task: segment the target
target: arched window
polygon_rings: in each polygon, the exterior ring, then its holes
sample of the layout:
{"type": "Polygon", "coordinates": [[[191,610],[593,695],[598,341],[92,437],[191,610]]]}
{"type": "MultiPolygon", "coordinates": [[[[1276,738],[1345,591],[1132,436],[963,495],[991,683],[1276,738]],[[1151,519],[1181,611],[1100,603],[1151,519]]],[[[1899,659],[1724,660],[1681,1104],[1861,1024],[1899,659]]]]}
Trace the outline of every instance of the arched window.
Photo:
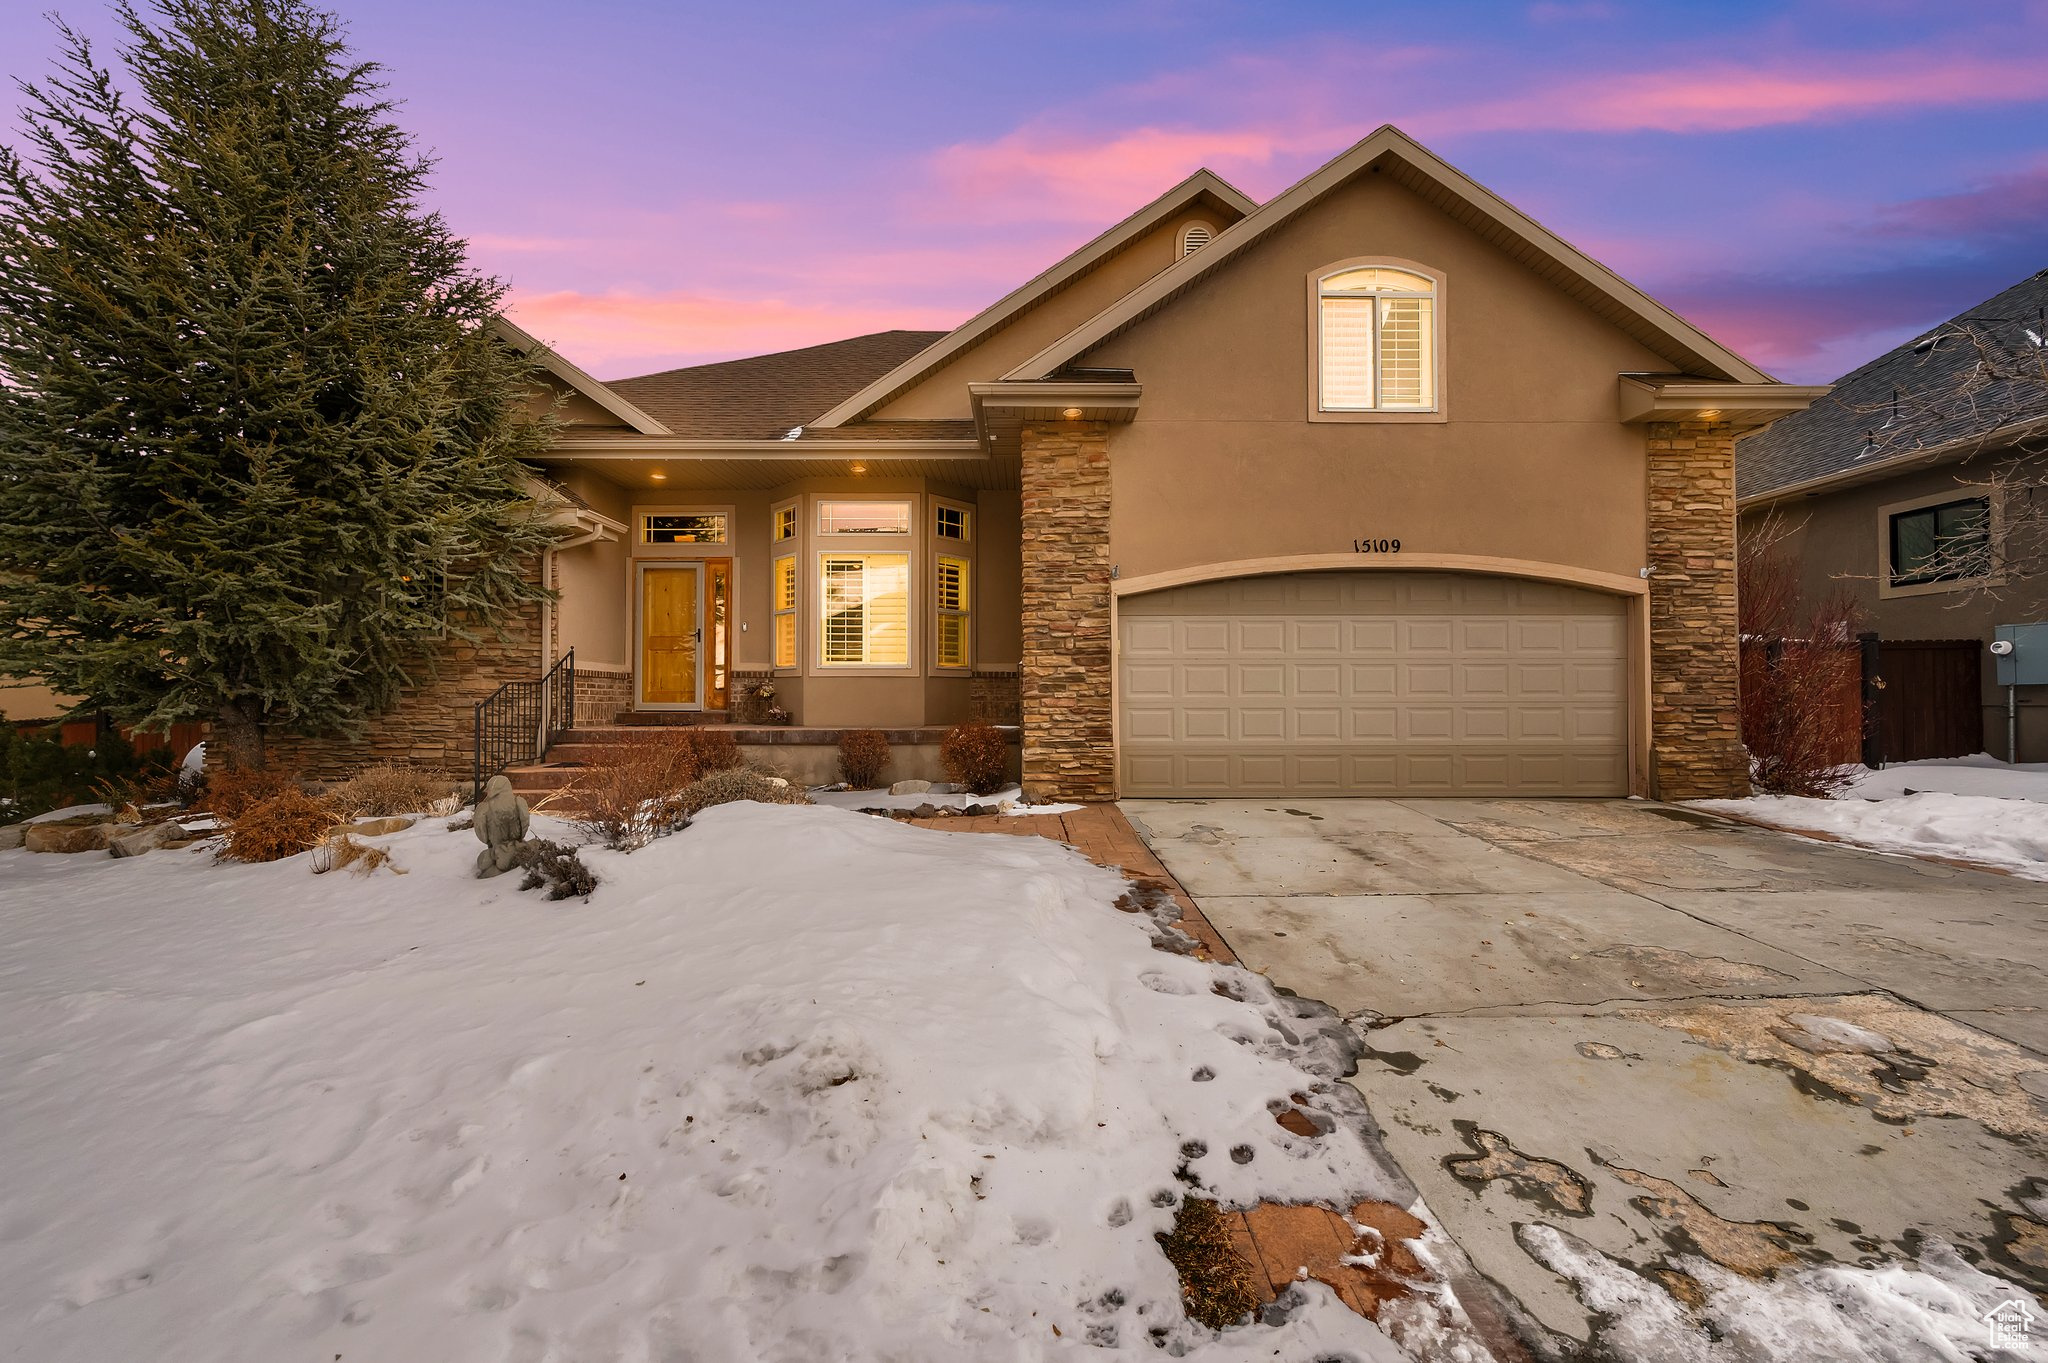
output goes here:
{"type": "Polygon", "coordinates": [[[1432,412],[1439,404],[1437,282],[1425,274],[1389,265],[1348,265],[1321,276],[1317,282],[1318,407],[1325,412],[1432,412]]]}
{"type": "Polygon", "coordinates": [[[1210,225],[1200,222],[1195,222],[1187,225],[1182,231],[1180,245],[1180,256],[1184,258],[1193,254],[1213,240],[1215,233],[1210,225]]]}

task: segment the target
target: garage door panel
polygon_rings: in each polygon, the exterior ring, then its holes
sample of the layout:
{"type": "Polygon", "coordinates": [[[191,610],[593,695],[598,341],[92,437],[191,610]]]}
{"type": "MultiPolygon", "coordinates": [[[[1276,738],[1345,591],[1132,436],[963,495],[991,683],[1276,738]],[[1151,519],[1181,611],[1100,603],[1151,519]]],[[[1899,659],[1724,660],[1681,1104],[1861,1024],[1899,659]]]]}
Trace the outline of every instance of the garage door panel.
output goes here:
{"type": "Polygon", "coordinates": [[[1364,571],[1234,580],[1128,598],[1120,607],[1120,690],[1123,788],[1130,795],[1619,794],[1626,790],[1625,617],[1620,599],[1562,586],[1469,575],[1364,571]]]}

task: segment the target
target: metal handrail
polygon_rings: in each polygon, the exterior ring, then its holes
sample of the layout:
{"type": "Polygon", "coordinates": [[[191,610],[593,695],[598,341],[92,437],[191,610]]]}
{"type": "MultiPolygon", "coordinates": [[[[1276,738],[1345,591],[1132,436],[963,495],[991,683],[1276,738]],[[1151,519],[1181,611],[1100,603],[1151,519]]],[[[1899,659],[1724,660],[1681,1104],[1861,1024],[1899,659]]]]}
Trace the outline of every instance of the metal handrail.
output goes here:
{"type": "Polygon", "coordinates": [[[484,781],[519,761],[538,761],[561,733],[575,726],[575,661],[572,647],[539,680],[507,682],[474,707],[473,800],[480,798],[484,781]]]}

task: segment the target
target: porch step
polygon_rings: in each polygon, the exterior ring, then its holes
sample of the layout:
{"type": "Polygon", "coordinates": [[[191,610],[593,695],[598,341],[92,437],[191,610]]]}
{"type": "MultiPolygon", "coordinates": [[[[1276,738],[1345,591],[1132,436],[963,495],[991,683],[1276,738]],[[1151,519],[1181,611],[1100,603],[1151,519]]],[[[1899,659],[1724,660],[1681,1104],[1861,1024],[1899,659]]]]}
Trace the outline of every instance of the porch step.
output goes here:
{"type": "Polygon", "coordinates": [[[622,711],[615,716],[614,724],[618,726],[644,728],[707,725],[723,725],[729,722],[730,710],[700,710],[696,711],[622,711]]]}

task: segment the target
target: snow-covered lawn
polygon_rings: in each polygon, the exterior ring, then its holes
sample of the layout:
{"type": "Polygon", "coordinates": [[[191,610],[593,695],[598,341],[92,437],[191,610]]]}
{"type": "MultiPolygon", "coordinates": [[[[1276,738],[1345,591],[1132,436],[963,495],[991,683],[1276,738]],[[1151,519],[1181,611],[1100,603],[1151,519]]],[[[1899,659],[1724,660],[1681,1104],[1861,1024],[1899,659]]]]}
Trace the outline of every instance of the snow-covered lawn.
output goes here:
{"type": "Polygon", "coordinates": [[[1759,796],[1738,800],[1696,802],[1703,808],[1721,810],[1793,830],[1823,832],[1875,850],[1944,856],[2000,868],[2034,879],[2048,879],[2048,764],[2010,765],[1981,754],[1968,758],[1895,764],[1875,772],[1863,768],[1835,799],[1759,796]]]}
{"type": "Polygon", "coordinates": [[[814,803],[850,810],[876,809],[909,811],[925,805],[948,809],[963,809],[971,805],[997,809],[1007,815],[1022,816],[1071,812],[1082,807],[1074,804],[1050,803],[1033,805],[1022,803],[1022,787],[1013,784],[991,794],[979,796],[958,792],[927,792],[892,795],[886,787],[875,789],[811,788],[807,794],[814,803]]]}
{"type": "MultiPolygon", "coordinates": [[[[45,1363],[150,1360],[938,1360],[1161,1356],[1154,1339],[1201,1359],[1396,1357],[1379,1330],[1309,1282],[1289,1323],[1213,1334],[1188,1324],[1154,1233],[1170,1225],[1184,1140],[1207,1144],[1191,1171],[1226,1199],[1353,1201],[1397,1192],[1350,1126],[1309,1141],[1278,1127],[1267,1107],[1342,1065],[1341,1034],[1301,1018],[1258,977],[1154,949],[1148,916],[1113,910],[1122,880],[1050,841],[925,831],[827,808],[728,805],[634,856],[585,852],[604,881],[591,901],[558,903],[468,875],[478,844],[433,818],[383,841],[404,873],[310,875],[305,856],[265,866],[216,865],[203,849],[127,859],[0,852],[0,1352],[45,1363]],[[1212,992],[1225,979],[1251,1002],[1212,992]]],[[[1425,1296],[1403,1308],[1455,1319],[1455,1308],[1425,1296]]]]}

